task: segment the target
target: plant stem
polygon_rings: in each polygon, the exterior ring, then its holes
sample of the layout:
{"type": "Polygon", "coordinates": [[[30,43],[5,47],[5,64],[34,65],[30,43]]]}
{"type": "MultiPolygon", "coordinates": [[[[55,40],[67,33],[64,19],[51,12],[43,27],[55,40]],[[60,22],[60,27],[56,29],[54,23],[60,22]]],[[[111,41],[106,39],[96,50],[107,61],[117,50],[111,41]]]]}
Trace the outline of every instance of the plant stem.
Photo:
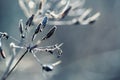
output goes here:
{"type": "Polygon", "coordinates": [[[14,56],[13,55],[9,63],[7,68],[6,69],[6,70],[3,75],[1,79],[2,80],[3,80],[4,76],[8,73],[12,64],[14,60],[14,56]]]}
{"type": "Polygon", "coordinates": [[[22,59],[28,51],[28,48],[24,53],[18,60],[14,66],[12,68],[7,74],[3,76],[1,80],[6,80],[10,74],[11,74],[18,64],[22,59]]]}

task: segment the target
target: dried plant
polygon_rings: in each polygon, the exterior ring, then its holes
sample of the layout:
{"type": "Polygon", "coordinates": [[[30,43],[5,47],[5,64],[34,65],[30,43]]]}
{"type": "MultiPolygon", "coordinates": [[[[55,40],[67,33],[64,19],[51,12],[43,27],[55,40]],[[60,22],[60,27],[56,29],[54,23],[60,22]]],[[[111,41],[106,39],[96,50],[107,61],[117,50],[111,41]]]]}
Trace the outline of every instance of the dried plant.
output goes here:
{"type": "Polygon", "coordinates": [[[85,9],[87,8],[83,8],[83,6],[85,2],[85,0],[19,0],[19,4],[24,13],[27,18],[29,18],[32,14],[36,14],[33,16],[35,16],[34,21],[33,19],[34,24],[38,24],[43,18],[45,16],[47,16],[49,20],[48,24],[51,25],[73,25],[78,24],[85,25],[92,24],[97,20],[100,15],[100,12],[95,13],[93,16],[90,16],[90,14],[92,10],[91,8],[85,9]]]}
{"type": "Polygon", "coordinates": [[[39,59],[36,55],[36,53],[41,52],[46,52],[50,54],[54,55],[54,51],[57,51],[58,55],[57,53],[58,56],[56,57],[58,58],[62,55],[62,51],[60,47],[64,44],[63,43],[59,44],[57,44],[50,46],[43,47],[39,47],[40,44],[49,38],[53,35],[57,28],[56,26],[53,26],[48,32],[41,40],[37,40],[35,43],[35,41],[37,34],[42,33],[44,30],[47,24],[46,19],[46,17],[42,20],[36,28],[37,29],[35,29],[30,26],[32,26],[33,18],[34,20],[34,15],[33,15],[26,21],[26,25],[24,27],[23,25],[23,21],[21,18],[19,22],[19,26],[20,38],[22,40],[17,40],[17,39],[9,35],[5,32],[0,32],[0,53],[2,58],[5,59],[6,59],[6,55],[3,48],[2,47],[2,39],[4,39],[8,40],[9,38],[17,42],[17,44],[16,44],[13,42],[10,43],[10,46],[13,52],[13,54],[11,58],[11,60],[10,60],[5,72],[4,73],[1,78],[1,80],[6,80],[8,77],[13,71],[19,63],[27,53],[32,53],[32,54],[38,63],[39,63],[43,70],[47,72],[52,71],[55,66],[61,63],[61,60],[58,61],[50,65],[49,64],[45,64],[41,63],[39,59]],[[19,58],[18,60],[13,66],[13,63],[16,58],[18,54],[22,54],[20,53],[21,49],[23,53],[19,58]],[[28,40],[28,36],[31,32],[31,30],[34,30],[32,34],[34,34],[31,37],[29,42],[27,42],[28,40]],[[19,53],[18,51],[17,53],[16,49],[20,49],[19,53]]]}
{"type": "Polygon", "coordinates": [[[2,58],[5,59],[6,59],[6,55],[3,48],[2,47],[2,43],[3,45],[2,39],[7,39],[5,40],[11,39],[15,42],[11,42],[10,45],[11,50],[12,48],[13,53],[6,69],[1,77],[1,80],[6,80],[13,71],[17,66],[19,63],[27,53],[32,53],[32,54],[36,60],[40,65],[44,71],[48,72],[53,70],[55,66],[61,63],[61,60],[58,61],[52,64],[45,64],[41,63],[40,59],[36,56],[36,53],[41,52],[46,52],[52,55],[54,55],[54,52],[57,51],[57,58],[61,57],[62,53],[62,49],[60,48],[63,44],[64,43],[58,44],[56,44],[51,46],[39,47],[41,43],[45,41],[51,37],[55,32],[57,29],[57,27],[55,26],[52,27],[41,40],[37,40],[36,38],[40,32],[41,33],[44,32],[44,28],[45,29],[47,24],[49,25],[75,25],[77,24],[86,25],[94,23],[98,18],[100,16],[100,12],[95,13],[93,16],[90,16],[90,11],[91,13],[92,9],[87,9],[83,8],[83,6],[85,2],[85,0],[75,0],[77,1],[71,0],[48,0],[50,1],[44,0],[19,0],[19,4],[25,15],[28,19],[26,22],[25,27],[21,18],[19,21],[19,28],[20,40],[18,40],[5,32],[0,32],[0,53],[2,58]],[[21,55],[14,65],[13,64],[13,63],[16,58],[18,54],[21,54],[21,50],[23,54],[21,55]],[[15,50],[19,48],[19,52],[15,50]],[[36,28],[31,27],[33,26],[36,26],[36,28]],[[16,42],[18,43],[16,45],[15,41],[16,42]],[[82,4],[77,4],[80,3],[82,4]],[[54,5],[55,4],[57,5],[54,5]]]}

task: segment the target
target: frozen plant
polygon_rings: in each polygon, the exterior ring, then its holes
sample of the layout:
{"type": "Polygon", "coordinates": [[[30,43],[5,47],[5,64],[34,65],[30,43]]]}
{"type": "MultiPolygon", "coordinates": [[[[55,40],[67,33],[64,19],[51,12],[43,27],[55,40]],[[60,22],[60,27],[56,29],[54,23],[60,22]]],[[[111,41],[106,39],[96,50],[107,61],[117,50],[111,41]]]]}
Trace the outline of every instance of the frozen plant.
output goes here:
{"type": "Polygon", "coordinates": [[[44,71],[48,72],[53,70],[55,66],[61,63],[61,60],[59,60],[56,62],[52,64],[46,64],[42,63],[38,57],[37,58],[36,53],[42,52],[46,52],[52,55],[57,55],[57,58],[61,57],[62,53],[62,51],[60,47],[64,44],[63,43],[59,44],[52,45],[50,46],[40,47],[40,44],[45,41],[52,36],[55,32],[57,28],[56,26],[53,26],[45,35],[41,40],[39,40],[36,38],[40,32],[41,33],[44,32],[44,28],[45,29],[47,24],[46,19],[46,18],[45,16],[41,22],[40,21],[37,27],[35,29],[32,25],[34,17],[34,15],[33,13],[26,22],[25,26],[23,25],[23,21],[21,18],[19,21],[19,26],[20,40],[18,40],[15,38],[11,36],[5,32],[0,32],[0,53],[2,58],[5,59],[6,59],[6,54],[8,53],[5,53],[3,47],[2,49],[2,44],[3,44],[2,40],[7,39],[5,40],[12,39],[13,41],[15,41],[10,43],[10,47],[13,53],[13,55],[12,55],[10,60],[6,68],[6,69],[1,77],[1,79],[0,80],[6,80],[13,71],[17,66],[19,63],[27,53],[31,53],[34,57],[36,60],[40,65],[44,71]],[[17,57],[19,53],[20,54],[21,54],[21,55],[15,63],[13,63],[17,57]],[[22,55],[21,52],[19,51],[22,51],[23,54],[22,55]],[[32,36],[28,36],[30,35],[32,34],[32,36]],[[33,32],[33,33],[30,32],[34,31],[33,32]],[[57,54],[54,53],[58,52],[57,53],[57,54]]]}
{"type": "Polygon", "coordinates": [[[78,24],[85,25],[92,24],[97,20],[100,15],[100,12],[98,12],[94,14],[91,17],[90,15],[92,14],[90,14],[92,10],[91,8],[85,9],[87,8],[83,8],[84,3],[85,5],[85,0],[18,0],[19,2],[19,4],[24,13],[27,18],[29,18],[33,13],[35,17],[33,20],[33,23],[36,24],[37,24],[42,20],[44,16],[47,16],[49,20],[48,24],[51,25],[73,25],[78,24]]]}

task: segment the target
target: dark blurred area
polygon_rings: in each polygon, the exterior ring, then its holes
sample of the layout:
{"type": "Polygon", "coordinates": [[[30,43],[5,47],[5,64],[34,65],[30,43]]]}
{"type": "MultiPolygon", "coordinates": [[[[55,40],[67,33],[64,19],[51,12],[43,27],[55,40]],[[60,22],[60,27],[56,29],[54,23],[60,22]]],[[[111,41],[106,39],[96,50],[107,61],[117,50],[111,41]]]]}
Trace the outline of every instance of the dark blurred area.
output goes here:
{"type": "MultiPolygon", "coordinates": [[[[55,41],[58,42],[63,42],[64,44],[62,47],[63,51],[63,55],[61,58],[62,62],[63,63],[59,65],[58,72],[52,76],[53,77],[49,79],[50,74],[47,78],[39,78],[40,73],[38,69],[40,68],[37,64],[33,66],[36,69],[32,68],[26,70],[26,72],[30,74],[23,73],[25,72],[19,72],[15,71],[17,72],[10,76],[13,77],[7,80],[16,80],[14,79],[21,80],[40,80],[89,80],[120,80],[120,34],[120,6],[120,0],[86,0],[86,2],[84,6],[86,8],[92,8],[94,13],[98,11],[102,14],[101,15],[99,19],[95,24],[84,26],[80,25],[66,26],[59,26],[54,38],[56,38],[55,41]]],[[[12,35],[17,37],[18,33],[17,29],[19,19],[27,20],[23,13],[18,4],[17,0],[6,1],[8,0],[1,0],[0,5],[0,31],[3,32],[5,31],[12,35]]],[[[0,68],[1,66],[3,64],[0,64],[0,68]]]]}

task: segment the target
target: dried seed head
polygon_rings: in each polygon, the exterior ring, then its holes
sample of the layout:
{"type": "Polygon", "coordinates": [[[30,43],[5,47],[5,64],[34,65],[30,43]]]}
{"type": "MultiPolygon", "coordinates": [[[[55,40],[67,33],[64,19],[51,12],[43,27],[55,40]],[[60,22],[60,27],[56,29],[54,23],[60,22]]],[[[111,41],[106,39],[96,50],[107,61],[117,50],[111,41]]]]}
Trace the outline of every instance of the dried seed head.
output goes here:
{"type": "Polygon", "coordinates": [[[71,9],[73,7],[69,6],[61,15],[61,19],[65,18],[71,9]]]}
{"type": "Polygon", "coordinates": [[[32,38],[32,42],[35,38],[36,36],[36,34],[33,34],[32,38]]]}
{"type": "Polygon", "coordinates": [[[37,27],[35,31],[35,35],[36,34],[40,31],[41,26],[41,22],[37,27]]]}
{"type": "Polygon", "coordinates": [[[23,34],[23,21],[24,20],[20,19],[19,24],[19,28],[20,34],[23,34]]]}
{"type": "Polygon", "coordinates": [[[61,62],[62,61],[58,61],[50,65],[48,64],[44,64],[42,65],[42,69],[46,71],[47,72],[53,71],[54,67],[60,64],[61,62]]]}
{"type": "Polygon", "coordinates": [[[27,20],[26,25],[31,26],[34,16],[34,14],[32,14],[32,16],[27,20]]]}
{"type": "Polygon", "coordinates": [[[41,28],[41,23],[40,23],[35,30],[35,31],[32,37],[32,42],[34,40],[36,36],[39,32],[40,31],[41,32],[40,26],[41,28]]]}
{"type": "Polygon", "coordinates": [[[41,39],[44,40],[45,40],[49,38],[53,35],[57,28],[55,25],[54,27],[52,27],[45,37],[41,39]]]}
{"type": "Polygon", "coordinates": [[[24,31],[24,29],[23,26],[24,28],[23,24],[23,20],[21,19],[20,18],[19,25],[20,37],[23,38],[25,38],[24,31]]]}
{"type": "Polygon", "coordinates": [[[40,12],[41,15],[44,11],[44,7],[46,2],[46,0],[40,0],[39,7],[38,8],[40,12]]]}
{"type": "Polygon", "coordinates": [[[45,16],[42,22],[43,29],[44,27],[45,29],[46,23],[47,25],[48,18],[45,16]]]}

